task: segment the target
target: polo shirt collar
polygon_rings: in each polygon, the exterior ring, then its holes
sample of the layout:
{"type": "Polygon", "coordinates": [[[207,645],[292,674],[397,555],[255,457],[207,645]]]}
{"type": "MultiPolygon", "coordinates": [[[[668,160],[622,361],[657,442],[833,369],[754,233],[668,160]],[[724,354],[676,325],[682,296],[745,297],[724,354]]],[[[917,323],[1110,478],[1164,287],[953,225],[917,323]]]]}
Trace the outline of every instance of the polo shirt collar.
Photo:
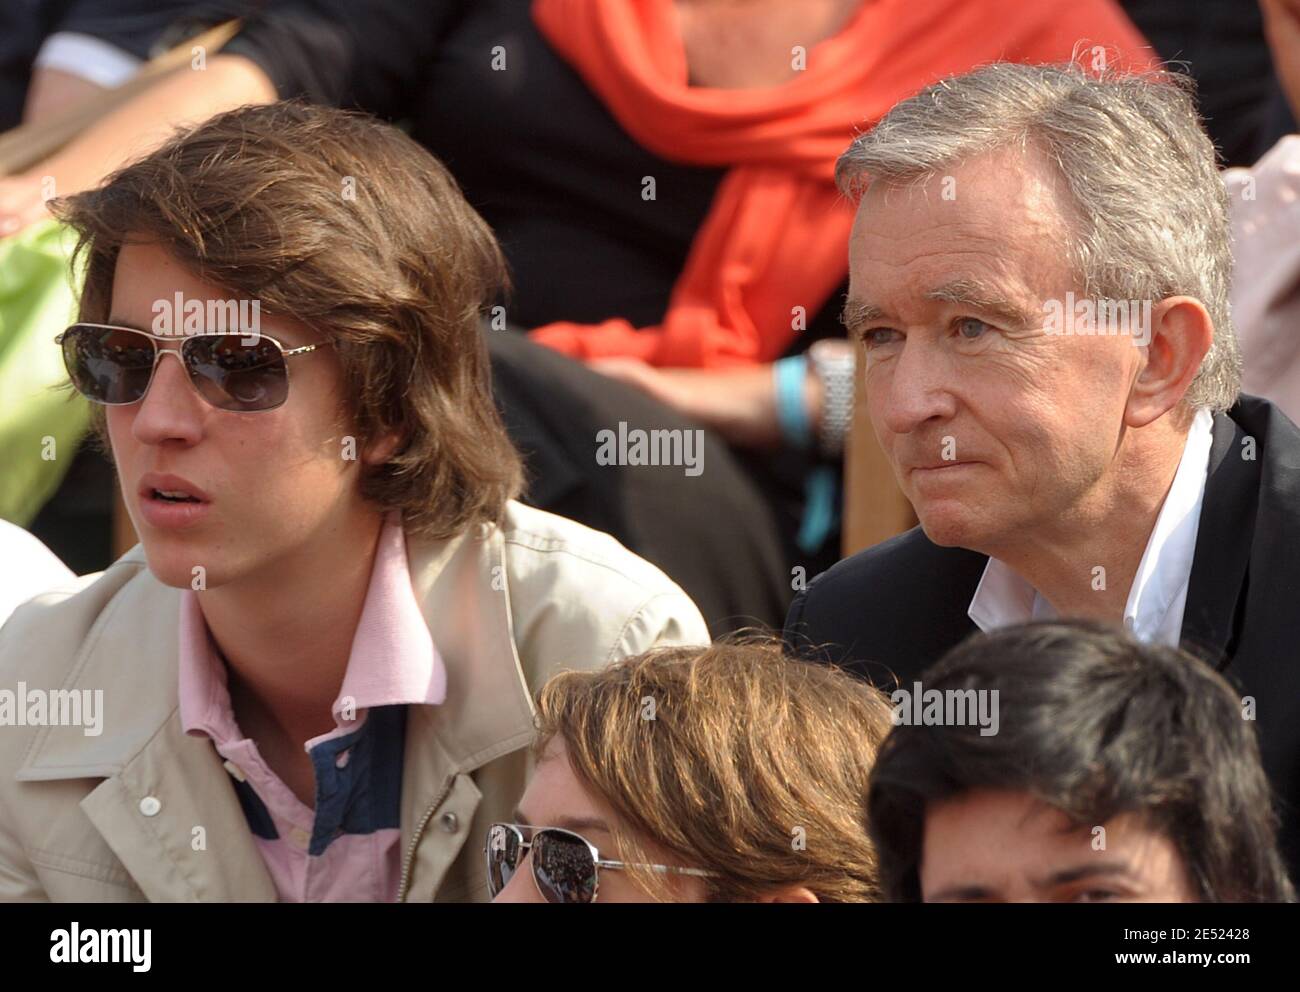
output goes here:
{"type": "MultiPolygon", "coordinates": [[[[447,669],[436,647],[413,588],[408,563],[405,534],[398,513],[390,513],[381,531],[366,597],[353,641],[343,682],[332,708],[338,732],[354,730],[364,711],[377,706],[410,704],[439,705],[447,696],[447,669]]],[[[179,707],[182,726],[187,734],[204,734],[223,744],[240,736],[231,711],[225,665],[221,662],[205,622],[196,593],[187,589],[181,594],[179,644],[179,707]]]]}

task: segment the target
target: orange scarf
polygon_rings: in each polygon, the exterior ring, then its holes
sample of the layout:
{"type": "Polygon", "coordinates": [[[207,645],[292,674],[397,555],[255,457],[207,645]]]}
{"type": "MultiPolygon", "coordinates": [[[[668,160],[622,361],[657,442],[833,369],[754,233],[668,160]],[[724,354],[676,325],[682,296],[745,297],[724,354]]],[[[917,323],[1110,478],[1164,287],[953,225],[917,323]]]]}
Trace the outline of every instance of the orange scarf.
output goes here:
{"type": "Polygon", "coordinates": [[[868,0],[838,34],[807,51],[806,68],[788,83],[766,89],[736,90],[688,87],[688,67],[671,0],[534,0],[533,19],[548,42],[582,77],[626,132],[648,150],[671,161],[708,166],[729,166],[672,292],[662,325],[638,330],[621,318],[590,325],[556,322],[531,331],[532,338],[578,359],[628,355],[662,367],[710,367],[769,362],[780,356],[810,318],[818,312],[847,274],[847,242],[855,210],[833,186],[834,165],[857,131],[874,124],[894,104],[939,79],[996,60],[1039,63],[1069,61],[1080,39],[1090,55],[1093,45],[1105,46],[1108,58],[1130,66],[1152,64],[1144,38],[1110,0],[868,0]]]}

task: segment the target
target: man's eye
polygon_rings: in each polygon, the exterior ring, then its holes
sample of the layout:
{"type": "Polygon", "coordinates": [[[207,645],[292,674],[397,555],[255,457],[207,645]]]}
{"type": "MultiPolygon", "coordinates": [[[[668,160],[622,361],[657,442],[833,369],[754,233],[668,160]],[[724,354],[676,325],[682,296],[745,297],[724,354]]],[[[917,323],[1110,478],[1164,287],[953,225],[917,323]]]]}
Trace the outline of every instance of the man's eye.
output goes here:
{"type": "Polygon", "coordinates": [[[868,348],[875,347],[891,343],[895,340],[895,331],[890,328],[873,328],[863,332],[861,336],[864,343],[868,348]]]}
{"type": "Polygon", "coordinates": [[[984,335],[984,332],[990,329],[990,325],[977,318],[963,318],[958,321],[957,327],[958,331],[964,339],[971,340],[975,340],[984,335]]]}
{"type": "Polygon", "coordinates": [[[1093,889],[1080,892],[1075,895],[1073,902],[1085,903],[1106,902],[1113,901],[1118,898],[1118,894],[1110,890],[1100,889],[1093,889]]]}

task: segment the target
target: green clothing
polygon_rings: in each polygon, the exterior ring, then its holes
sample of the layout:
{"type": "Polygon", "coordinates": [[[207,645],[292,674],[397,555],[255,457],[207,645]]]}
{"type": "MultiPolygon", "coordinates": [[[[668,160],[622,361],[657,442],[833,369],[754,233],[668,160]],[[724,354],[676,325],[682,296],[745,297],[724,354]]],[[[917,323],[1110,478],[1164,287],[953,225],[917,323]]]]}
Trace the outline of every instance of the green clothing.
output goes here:
{"type": "Polygon", "coordinates": [[[58,487],[89,424],[90,405],[66,385],[67,377],[55,336],[75,320],[81,277],[71,275],[68,264],[74,237],[62,224],[52,220],[31,226],[9,238],[0,239],[0,517],[26,527],[58,487]]]}

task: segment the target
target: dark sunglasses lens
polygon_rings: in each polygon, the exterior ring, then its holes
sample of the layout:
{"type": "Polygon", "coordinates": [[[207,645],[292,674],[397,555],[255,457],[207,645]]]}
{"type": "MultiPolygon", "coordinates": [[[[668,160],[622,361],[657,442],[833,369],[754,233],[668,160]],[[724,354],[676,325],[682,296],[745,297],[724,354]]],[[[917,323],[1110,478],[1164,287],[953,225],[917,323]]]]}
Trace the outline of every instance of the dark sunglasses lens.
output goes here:
{"type": "Polygon", "coordinates": [[[501,825],[493,825],[489,831],[487,858],[488,862],[489,891],[492,898],[503,890],[510,881],[519,863],[520,847],[519,837],[516,832],[501,825]]]}
{"type": "Polygon", "coordinates": [[[282,404],[287,396],[287,370],[283,354],[275,343],[261,336],[244,337],[233,334],[197,336],[187,339],[182,347],[185,364],[200,394],[215,407],[226,410],[247,412],[271,409],[282,404]]]}
{"type": "Polygon", "coordinates": [[[154,365],[156,352],[153,340],[146,335],[132,330],[84,325],[75,325],[65,332],[62,342],[65,365],[73,385],[85,397],[95,402],[109,404],[129,404],[141,399],[148,387],[154,365]]]}
{"type": "Polygon", "coordinates": [[[533,839],[533,871],[540,890],[549,903],[591,903],[596,890],[596,867],[589,847],[579,839],[558,831],[539,831],[533,839]]]}

